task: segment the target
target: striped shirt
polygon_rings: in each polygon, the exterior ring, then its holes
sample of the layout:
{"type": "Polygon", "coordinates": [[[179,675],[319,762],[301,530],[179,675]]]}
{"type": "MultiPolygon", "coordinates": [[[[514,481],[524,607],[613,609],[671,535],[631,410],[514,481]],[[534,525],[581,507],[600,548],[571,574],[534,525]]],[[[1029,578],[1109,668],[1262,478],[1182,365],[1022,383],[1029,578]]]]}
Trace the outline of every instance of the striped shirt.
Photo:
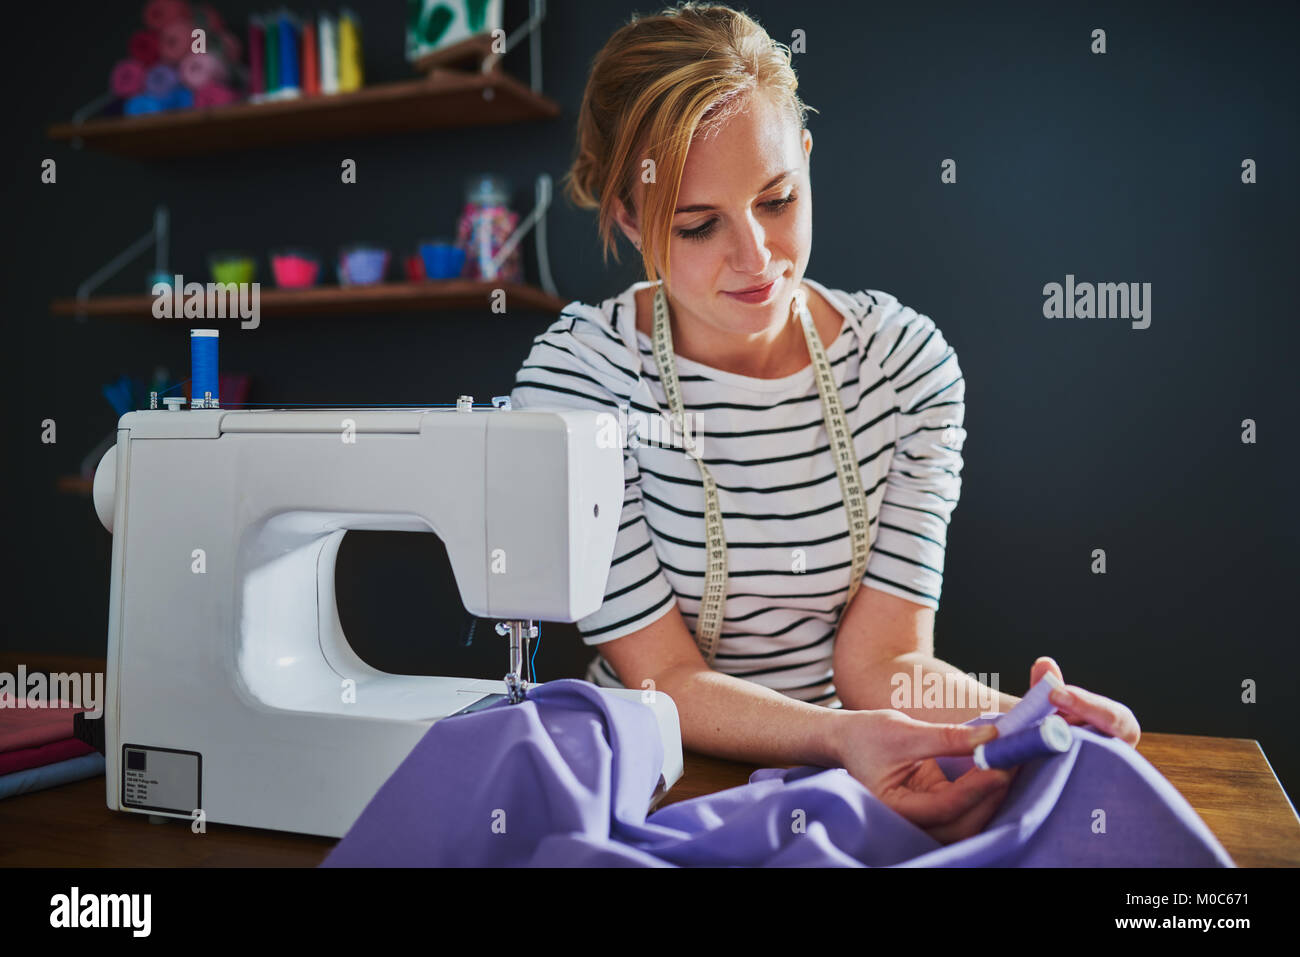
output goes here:
{"type": "MultiPolygon", "coordinates": [[[[682,401],[700,452],[717,486],[727,548],[728,576],[724,618],[713,668],[806,701],[839,708],[831,664],[836,628],[848,597],[852,550],[848,522],[812,365],[781,379],[759,379],[731,373],[677,356],[682,401]]],[[[582,408],[609,412],[625,423],[625,492],[620,526],[602,607],[576,623],[585,643],[596,646],[648,626],[676,605],[694,634],[704,588],[706,561],[704,489],[700,471],[665,424],[669,406],[655,365],[650,338],[636,328],[634,294],[652,283],[643,280],[598,305],[571,302],[534,344],[516,379],[511,397],[514,408],[582,408]]],[[[948,524],[960,494],[965,386],[956,356],[932,320],[877,289],[849,294],[803,279],[845,317],[839,335],[826,349],[858,458],[873,540],[862,585],[938,609],[948,524]]],[[[586,678],[601,687],[623,687],[612,667],[597,653],[586,678]]]]}

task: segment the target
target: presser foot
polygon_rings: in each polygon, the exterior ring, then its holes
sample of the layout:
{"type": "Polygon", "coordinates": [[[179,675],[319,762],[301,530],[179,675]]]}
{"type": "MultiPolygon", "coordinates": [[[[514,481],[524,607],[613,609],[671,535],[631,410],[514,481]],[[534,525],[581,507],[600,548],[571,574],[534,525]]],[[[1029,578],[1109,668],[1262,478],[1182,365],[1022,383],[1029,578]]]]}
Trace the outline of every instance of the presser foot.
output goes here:
{"type": "Polygon", "coordinates": [[[521,679],[518,675],[508,674],[505,678],[507,701],[512,704],[518,704],[525,700],[529,684],[521,679]]]}
{"type": "Polygon", "coordinates": [[[534,621],[513,620],[499,623],[495,627],[498,634],[509,638],[510,668],[504,679],[506,687],[507,702],[517,704],[525,700],[528,684],[521,676],[524,672],[524,662],[527,657],[527,647],[530,640],[538,636],[538,627],[534,621]]]}

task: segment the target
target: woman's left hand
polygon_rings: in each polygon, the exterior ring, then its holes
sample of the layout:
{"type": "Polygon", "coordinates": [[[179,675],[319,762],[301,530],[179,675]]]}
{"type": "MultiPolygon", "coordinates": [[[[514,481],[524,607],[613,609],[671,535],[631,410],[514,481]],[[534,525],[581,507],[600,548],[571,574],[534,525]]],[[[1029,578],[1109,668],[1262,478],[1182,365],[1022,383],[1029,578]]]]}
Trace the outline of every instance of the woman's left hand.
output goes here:
{"type": "Polygon", "coordinates": [[[1051,693],[1049,698],[1068,723],[1074,725],[1090,725],[1099,731],[1124,741],[1132,746],[1136,746],[1140,738],[1140,726],[1132,711],[1121,703],[1079,687],[1065,684],[1060,668],[1052,658],[1044,656],[1037,659],[1031,669],[1031,687],[1050,670],[1061,682],[1062,686],[1051,693]]]}

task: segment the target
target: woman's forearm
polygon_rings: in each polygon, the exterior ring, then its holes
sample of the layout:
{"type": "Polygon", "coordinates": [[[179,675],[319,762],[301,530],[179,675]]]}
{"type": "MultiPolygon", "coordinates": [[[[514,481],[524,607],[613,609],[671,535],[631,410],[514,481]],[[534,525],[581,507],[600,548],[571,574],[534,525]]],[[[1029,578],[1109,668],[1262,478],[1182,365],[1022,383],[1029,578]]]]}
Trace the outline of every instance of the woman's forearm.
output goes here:
{"type": "Polygon", "coordinates": [[[859,709],[893,708],[919,720],[938,723],[963,723],[990,711],[1007,712],[1019,701],[1018,697],[1001,692],[942,660],[919,652],[911,652],[891,658],[866,663],[836,662],[835,683],[843,707],[859,709]]]}
{"type": "Polygon", "coordinates": [[[684,749],[748,763],[783,765],[807,764],[825,767],[841,767],[838,744],[840,724],[849,713],[800,701],[755,683],[709,669],[683,667],[662,672],[656,679],[656,690],[669,694],[678,709],[684,749]]]}

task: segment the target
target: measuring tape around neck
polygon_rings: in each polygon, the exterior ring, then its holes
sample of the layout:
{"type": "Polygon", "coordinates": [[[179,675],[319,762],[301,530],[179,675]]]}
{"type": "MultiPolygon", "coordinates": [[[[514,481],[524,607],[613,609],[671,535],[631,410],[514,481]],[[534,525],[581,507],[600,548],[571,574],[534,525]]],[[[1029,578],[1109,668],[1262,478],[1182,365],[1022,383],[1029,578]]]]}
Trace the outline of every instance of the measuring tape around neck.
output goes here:
{"type": "MultiPolygon", "coordinates": [[[[862,486],[856,451],[846,421],[831,367],[806,304],[806,292],[798,288],[793,296],[792,309],[799,317],[813,363],[826,428],[834,457],[852,539],[852,563],[848,598],[844,607],[846,612],[863,580],[870,546],[870,526],[865,494],[862,486]]],[[[707,562],[705,586],[697,621],[696,642],[706,662],[712,667],[720,635],[726,595],[727,551],[716,485],[694,441],[685,441],[685,449],[701,470],[705,495],[707,562]]],[[[670,408],[671,424],[682,436],[687,435],[672,342],[667,298],[661,281],[654,296],[653,353],[670,408]]]]}

